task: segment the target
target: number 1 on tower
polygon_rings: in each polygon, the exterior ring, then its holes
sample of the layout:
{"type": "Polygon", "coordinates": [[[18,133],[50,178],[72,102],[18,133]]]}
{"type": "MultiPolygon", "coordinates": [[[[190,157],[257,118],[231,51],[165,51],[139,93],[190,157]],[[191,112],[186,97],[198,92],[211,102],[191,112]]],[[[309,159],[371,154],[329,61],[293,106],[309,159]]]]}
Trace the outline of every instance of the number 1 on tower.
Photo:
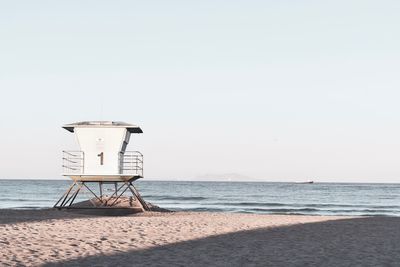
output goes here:
{"type": "Polygon", "coordinates": [[[104,153],[102,151],[101,153],[96,156],[99,156],[100,158],[100,165],[104,165],[103,164],[104,153]]]}

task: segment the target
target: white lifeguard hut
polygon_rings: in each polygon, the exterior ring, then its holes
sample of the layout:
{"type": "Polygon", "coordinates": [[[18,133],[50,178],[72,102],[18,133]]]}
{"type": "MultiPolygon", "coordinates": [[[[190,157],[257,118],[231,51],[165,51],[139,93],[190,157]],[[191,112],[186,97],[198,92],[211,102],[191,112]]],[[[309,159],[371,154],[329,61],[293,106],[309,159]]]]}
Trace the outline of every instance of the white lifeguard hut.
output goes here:
{"type": "Polygon", "coordinates": [[[59,209],[66,208],[128,208],[145,210],[149,209],[148,205],[141,197],[132,182],[143,177],[143,155],[138,151],[125,151],[129,142],[131,134],[136,134],[143,133],[140,127],[135,125],[122,122],[106,121],[86,121],[63,125],[63,128],[72,133],[75,133],[80,149],[79,151],[63,151],[63,176],[67,176],[74,180],[72,184],[54,206],[59,209]],[[94,197],[87,201],[85,205],[75,205],[74,202],[81,190],[89,191],[94,197]],[[109,185],[113,185],[112,193],[109,196],[103,189],[103,185],[109,185]],[[126,192],[131,193],[127,201],[126,192]]]}

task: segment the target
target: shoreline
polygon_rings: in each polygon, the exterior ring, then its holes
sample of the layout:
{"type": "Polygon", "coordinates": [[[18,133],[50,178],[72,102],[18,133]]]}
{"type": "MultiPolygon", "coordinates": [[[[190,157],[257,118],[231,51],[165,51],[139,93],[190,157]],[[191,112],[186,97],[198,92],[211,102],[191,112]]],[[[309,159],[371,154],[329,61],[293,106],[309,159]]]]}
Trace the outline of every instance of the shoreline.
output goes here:
{"type": "Polygon", "coordinates": [[[20,210],[0,209],[0,265],[59,266],[132,266],[132,262],[137,266],[230,266],[290,266],[297,265],[344,266],[358,263],[364,266],[370,266],[400,262],[400,250],[396,245],[400,237],[400,230],[397,229],[400,222],[400,218],[392,217],[365,217],[252,214],[216,212],[149,212],[126,216],[96,216],[53,210],[20,210]]]}
{"type": "MultiPolygon", "coordinates": [[[[152,213],[159,214],[168,213],[191,214],[196,213],[203,214],[236,214],[268,216],[295,216],[318,217],[350,218],[380,217],[396,218],[400,218],[400,215],[374,214],[349,215],[340,213],[334,214],[313,214],[289,212],[272,212],[268,213],[258,212],[234,211],[214,210],[213,209],[207,210],[196,210],[186,209],[170,210],[158,207],[159,210],[140,212],[130,212],[118,214],[118,212],[108,214],[99,212],[90,212],[96,210],[95,208],[89,209],[70,209],[58,210],[57,208],[49,207],[15,207],[11,208],[0,208],[0,216],[4,213],[10,213],[8,214],[31,212],[34,217],[36,213],[45,212],[56,212],[65,213],[66,218],[70,213],[73,217],[81,215],[82,217],[87,216],[107,217],[142,216],[151,216],[152,213]]],[[[57,219],[64,217],[64,215],[51,214],[50,218],[57,219]]],[[[114,209],[118,211],[118,208],[114,209]]]]}

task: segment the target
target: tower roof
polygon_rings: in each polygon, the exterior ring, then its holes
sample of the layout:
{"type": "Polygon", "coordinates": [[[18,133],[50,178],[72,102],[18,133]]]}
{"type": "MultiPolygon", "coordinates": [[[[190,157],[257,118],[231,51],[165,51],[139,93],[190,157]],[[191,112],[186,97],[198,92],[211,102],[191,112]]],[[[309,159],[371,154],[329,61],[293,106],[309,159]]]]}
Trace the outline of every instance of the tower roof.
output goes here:
{"type": "Polygon", "coordinates": [[[74,132],[74,128],[103,128],[101,127],[108,128],[125,128],[131,133],[143,133],[142,129],[139,126],[123,122],[117,121],[84,121],[80,122],[77,122],[69,124],[67,124],[61,127],[71,132],[74,132]]]}

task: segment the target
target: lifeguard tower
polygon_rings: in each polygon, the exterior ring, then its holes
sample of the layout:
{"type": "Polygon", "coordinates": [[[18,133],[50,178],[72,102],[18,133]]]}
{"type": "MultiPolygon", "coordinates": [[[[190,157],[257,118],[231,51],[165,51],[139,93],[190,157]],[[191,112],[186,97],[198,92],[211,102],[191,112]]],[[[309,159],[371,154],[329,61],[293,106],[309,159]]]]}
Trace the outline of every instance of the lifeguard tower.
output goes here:
{"type": "Polygon", "coordinates": [[[147,203],[143,200],[133,184],[134,181],[143,177],[143,155],[138,151],[125,151],[129,142],[131,134],[137,134],[142,133],[141,127],[123,122],[105,121],[86,121],[63,125],[63,128],[72,133],[75,133],[80,149],[79,151],[63,151],[63,176],[68,176],[74,181],[53,207],[60,209],[67,208],[127,208],[140,211],[149,210],[147,203]],[[74,204],[74,202],[78,195],[82,191],[88,192],[92,196],[89,200],[74,204]],[[108,192],[105,192],[104,186],[108,187],[108,192]]]}

